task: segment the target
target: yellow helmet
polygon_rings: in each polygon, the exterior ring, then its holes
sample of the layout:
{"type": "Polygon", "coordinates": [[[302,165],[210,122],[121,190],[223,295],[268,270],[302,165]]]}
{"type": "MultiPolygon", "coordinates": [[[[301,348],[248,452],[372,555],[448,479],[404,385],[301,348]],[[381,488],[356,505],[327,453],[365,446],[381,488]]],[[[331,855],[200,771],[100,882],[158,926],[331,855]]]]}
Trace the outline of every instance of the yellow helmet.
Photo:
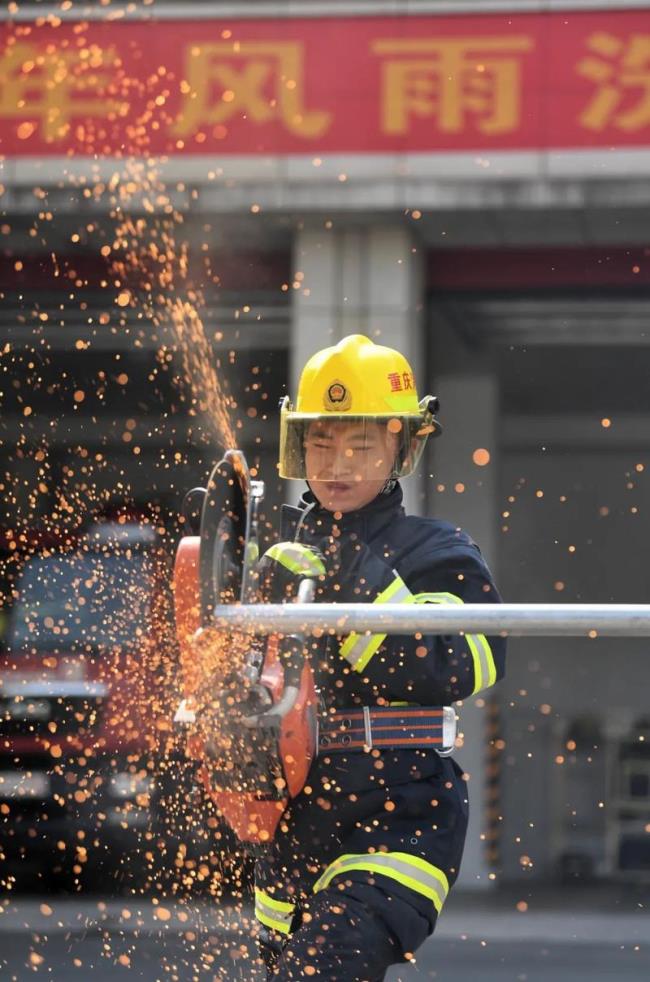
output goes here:
{"type": "MultiPolygon", "coordinates": [[[[439,401],[431,395],[419,400],[411,367],[402,354],[395,350],[375,343],[364,335],[349,335],[336,345],[322,350],[309,359],[301,375],[295,409],[286,395],[281,403],[281,416],[279,473],[282,478],[310,480],[305,461],[305,442],[310,424],[317,422],[336,422],[384,424],[395,437],[391,445],[396,450],[390,478],[403,477],[413,472],[419,460],[428,436],[437,436],[442,429],[435,416],[439,401]]],[[[363,473],[361,477],[373,477],[372,473],[363,473]]]]}

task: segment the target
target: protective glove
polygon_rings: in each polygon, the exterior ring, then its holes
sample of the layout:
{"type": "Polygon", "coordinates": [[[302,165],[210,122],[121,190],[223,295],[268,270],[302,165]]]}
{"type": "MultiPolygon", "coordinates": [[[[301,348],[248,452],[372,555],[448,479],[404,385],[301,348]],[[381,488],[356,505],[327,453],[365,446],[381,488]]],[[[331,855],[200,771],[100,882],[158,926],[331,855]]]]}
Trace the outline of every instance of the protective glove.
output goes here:
{"type": "Polygon", "coordinates": [[[310,578],[320,581],[326,576],[326,567],[323,556],[318,549],[293,541],[278,542],[270,547],[259,560],[257,568],[262,597],[266,602],[280,603],[292,600],[296,597],[301,579],[310,578]]]}

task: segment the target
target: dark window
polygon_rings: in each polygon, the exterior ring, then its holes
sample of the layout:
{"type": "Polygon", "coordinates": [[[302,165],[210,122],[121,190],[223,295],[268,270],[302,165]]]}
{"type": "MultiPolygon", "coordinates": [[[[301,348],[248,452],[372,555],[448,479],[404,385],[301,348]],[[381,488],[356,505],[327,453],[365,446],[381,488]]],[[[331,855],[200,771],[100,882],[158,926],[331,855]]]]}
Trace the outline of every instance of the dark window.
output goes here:
{"type": "Polygon", "coordinates": [[[74,553],[30,560],[26,565],[18,585],[19,599],[13,609],[9,633],[9,645],[14,650],[54,650],[93,649],[134,643],[144,631],[151,595],[151,588],[145,555],[111,555],[74,553]]]}

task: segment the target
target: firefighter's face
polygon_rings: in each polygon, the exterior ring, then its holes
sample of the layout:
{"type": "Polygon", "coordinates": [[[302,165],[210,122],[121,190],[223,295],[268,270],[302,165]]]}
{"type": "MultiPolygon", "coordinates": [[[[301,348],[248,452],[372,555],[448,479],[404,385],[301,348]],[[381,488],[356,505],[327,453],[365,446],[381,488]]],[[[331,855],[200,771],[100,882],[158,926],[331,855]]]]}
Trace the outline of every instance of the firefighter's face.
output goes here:
{"type": "Polygon", "coordinates": [[[398,438],[386,425],[373,422],[338,422],[314,421],[308,428],[305,439],[305,459],[307,479],[314,494],[323,507],[331,511],[345,513],[359,509],[373,500],[382,489],[391,475],[398,448],[398,438]]]}

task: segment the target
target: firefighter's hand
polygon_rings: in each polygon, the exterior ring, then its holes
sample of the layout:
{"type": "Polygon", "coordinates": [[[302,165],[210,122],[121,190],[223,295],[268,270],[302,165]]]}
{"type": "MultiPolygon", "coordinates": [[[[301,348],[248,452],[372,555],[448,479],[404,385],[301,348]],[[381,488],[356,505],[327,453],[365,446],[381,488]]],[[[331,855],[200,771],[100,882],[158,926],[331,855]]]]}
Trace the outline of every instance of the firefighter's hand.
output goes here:
{"type": "Polygon", "coordinates": [[[390,574],[390,568],[371,552],[369,548],[354,534],[349,535],[330,536],[319,543],[319,551],[324,555],[327,572],[318,591],[319,599],[325,602],[349,603],[354,602],[372,602],[382,588],[385,577],[390,574]]]}
{"type": "Polygon", "coordinates": [[[280,603],[296,598],[300,581],[307,578],[322,580],[326,574],[326,566],[322,555],[317,549],[292,541],[277,543],[269,548],[258,562],[258,570],[261,593],[266,602],[280,603]]]}

